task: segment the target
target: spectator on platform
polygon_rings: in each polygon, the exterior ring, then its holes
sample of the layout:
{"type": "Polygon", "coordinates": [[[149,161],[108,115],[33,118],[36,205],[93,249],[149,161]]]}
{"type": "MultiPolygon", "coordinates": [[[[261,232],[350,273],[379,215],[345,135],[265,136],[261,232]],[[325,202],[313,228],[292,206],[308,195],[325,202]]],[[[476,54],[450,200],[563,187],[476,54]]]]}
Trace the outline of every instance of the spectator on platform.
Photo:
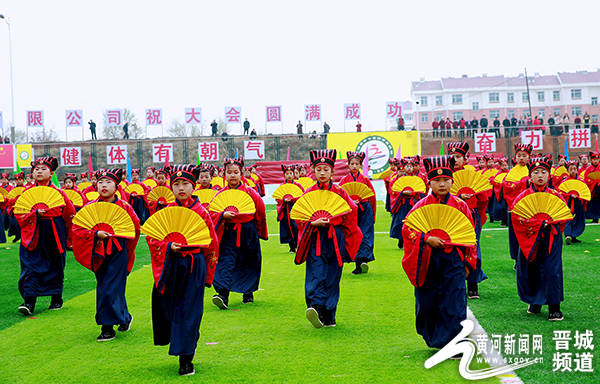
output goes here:
{"type": "Polygon", "coordinates": [[[126,121],[122,128],[124,133],[123,139],[129,139],[129,135],[128,131],[129,123],[127,122],[126,121]]]}
{"type": "Polygon", "coordinates": [[[532,129],[535,130],[541,130],[545,131],[545,129],[542,124],[542,120],[540,119],[538,115],[537,114],[533,120],[532,129]]]}
{"type": "Polygon", "coordinates": [[[96,131],[96,123],[91,120],[87,123],[89,124],[89,128],[91,132],[92,138],[92,140],[97,140],[96,131]]]}
{"type": "Polygon", "coordinates": [[[569,115],[565,113],[565,114],[562,119],[562,124],[564,128],[564,132],[567,133],[569,133],[568,132],[570,121],[569,115]]]}
{"type": "Polygon", "coordinates": [[[480,120],[479,123],[479,124],[481,128],[481,132],[487,132],[488,123],[488,119],[486,118],[485,113],[480,120]]]}
{"type": "Polygon", "coordinates": [[[460,135],[463,139],[466,133],[467,121],[463,118],[465,117],[461,117],[459,123],[460,135]]]}
{"type": "Polygon", "coordinates": [[[214,119],[213,122],[210,124],[212,133],[211,136],[217,136],[218,130],[218,125],[214,119]]]}
{"type": "Polygon", "coordinates": [[[6,144],[10,144],[10,140],[9,136],[5,136],[4,139],[4,143],[6,144]]]}
{"type": "Polygon", "coordinates": [[[440,126],[440,124],[435,118],[432,122],[432,135],[433,137],[437,137],[439,134],[438,130],[440,126]]]}
{"type": "Polygon", "coordinates": [[[505,137],[508,138],[512,136],[511,129],[511,123],[510,119],[507,118],[509,117],[505,117],[502,122],[502,125],[504,129],[505,137]]]}
{"type": "Polygon", "coordinates": [[[315,139],[317,138],[317,134],[316,130],[313,130],[309,136],[310,139],[315,139]]]}
{"type": "Polygon", "coordinates": [[[575,128],[579,129],[580,127],[581,129],[581,123],[582,121],[580,117],[578,116],[580,115],[576,115],[576,117],[574,119],[575,128]]]}
{"type": "Polygon", "coordinates": [[[599,133],[599,125],[597,119],[593,119],[593,121],[591,125],[591,132],[592,134],[596,133],[595,134],[599,133]]]}
{"type": "Polygon", "coordinates": [[[228,135],[226,131],[223,131],[221,135],[222,139],[222,141],[226,142],[227,140],[228,142],[228,135]]]}
{"type": "Polygon", "coordinates": [[[251,132],[250,131],[249,139],[251,140],[255,140],[257,137],[257,133],[255,129],[253,128],[251,132]]]}
{"type": "Polygon", "coordinates": [[[585,112],[583,117],[584,127],[585,128],[590,128],[590,115],[586,112],[585,112]]]}
{"type": "Polygon", "coordinates": [[[494,121],[493,122],[493,129],[492,129],[496,137],[501,137],[500,130],[500,121],[498,117],[495,117],[494,121]]]}
{"type": "Polygon", "coordinates": [[[324,122],[323,129],[324,134],[328,134],[330,130],[330,127],[328,123],[326,122],[324,122]]]}
{"type": "Polygon", "coordinates": [[[452,128],[455,136],[458,136],[459,123],[460,122],[455,119],[452,122],[452,128]]]}
{"type": "Polygon", "coordinates": [[[400,116],[397,121],[397,130],[399,131],[403,131],[404,129],[404,120],[402,116],[400,116]]]}
{"type": "Polygon", "coordinates": [[[303,126],[300,120],[299,120],[297,125],[296,126],[297,130],[297,134],[298,134],[300,139],[302,139],[302,135],[303,133],[302,128],[303,126]]]}
{"type": "Polygon", "coordinates": [[[243,123],[243,133],[244,135],[248,135],[249,134],[250,124],[247,118],[246,117],[243,123]]]}
{"type": "Polygon", "coordinates": [[[359,120],[358,123],[356,125],[356,132],[362,132],[362,125],[359,120]]]}
{"type": "Polygon", "coordinates": [[[478,128],[479,122],[475,117],[471,120],[470,127],[470,131],[469,136],[474,137],[474,135],[478,132],[478,128]]]}

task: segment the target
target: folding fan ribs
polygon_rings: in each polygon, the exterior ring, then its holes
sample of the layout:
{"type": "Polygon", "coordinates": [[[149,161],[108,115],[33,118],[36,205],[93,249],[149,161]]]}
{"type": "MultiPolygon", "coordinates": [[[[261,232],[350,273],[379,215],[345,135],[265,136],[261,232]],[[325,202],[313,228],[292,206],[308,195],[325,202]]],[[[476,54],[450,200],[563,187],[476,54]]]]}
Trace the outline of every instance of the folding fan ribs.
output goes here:
{"type": "Polygon", "coordinates": [[[316,184],[316,181],[308,177],[301,177],[297,180],[296,180],[302,187],[305,191],[306,190],[315,184],[316,184]]]}
{"type": "Polygon", "coordinates": [[[239,214],[253,214],[257,211],[255,205],[250,195],[243,191],[236,189],[228,189],[217,194],[211,201],[209,206],[209,210],[215,212],[231,212],[239,214]]]}
{"type": "Polygon", "coordinates": [[[135,226],[130,216],[125,209],[113,203],[101,202],[94,202],[83,207],[73,218],[73,223],[87,229],[95,231],[105,231],[117,237],[130,238],[135,238],[135,226]]]}
{"type": "Polygon", "coordinates": [[[153,179],[145,179],[143,182],[143,183],[151,188],[155,188],[157,186],[157,182],[153,179]]]}
{"type": "Polygon", "coordinates": [[[92,185],[92,183],[90,182],[82,182],[78,184],[78,188],[82,191],[92,185]]]}
{"type": "Polygon", "coordinates": [[[209,229],[204,219],[197,213],[187,208],[174,206],[163,209],[152,215],[141,228],[141,232],[148,236],[158,240],[178,243],[183,246],[196,247],[208,247],[212,241],[209,229]]]}
{"type": "Polygon", "coordinates": [[[466,169],[454,172],[453,177],[454,180],[450,192],[452,194],[457,196],[461,194],[475,194],[491,190],[492,186],[488,179],[482,173],[466,169]]]}
{"type": "Polygon", "coordinates": [[[283,200],[287,198],[296,198],[300,197],[303,193],[302,189],[297,185],[289,183],[286,183],[279,186],[273,193],[273,198],[277,200],[283,200]]]}
{"type": "Polygon", "coordinates": [[[441,238],[447,244],[461,246],[472,246],[476,245],[476,236],[473,226],[471,222],[464,213],[454,207],[443,204],[428,204],[414,210],[405,218],[405,224],[412,229],[434,236],[441,238]]]}
{"type": "Polygon", "coordinates": [[[524,197],[517,202],[512,209],[512,213],[524,219],[535,219],[544,220],[550,223],[557,223],[572,220],[573,218],[572,214],[568,206],[562,199],[555,195],[547,192],[535,192],[524,197]]]}
{"type": "Polygon", "coordinates": [[[24,214],[41,209],[46,210],[66,205],[63,197],[59,191],[53,188],[45,186],[36,186],[38,187],[33,187],[26,190],[19,196],[15,203],[14,210],[14,214],[24,214]]]}
{"type": "Polygon", "coordinates": [[[217,193],[218,191],[211,189],[198,189],[193,192],[193,195],[198,197],[200,203],[203,204],[209,204],[214,197],[217,193]]]}
{"type": "Polygon", "coordinates": [[[569,179],[571,180],[566,180],[559,185],[559,190],[567,194],[574,195],[583,200],[589,201],[591,198],[591,193],[589,187],[583,182],[579,180],[573,179],[569,179]]]}
{"type": "Polygon", "coordinates": [[[77,207],[82,207],[83,205],[83,198],[80,194],[75,191],[70,189],[69,189],[64,190],[64,191],[66,195],[76,208],[77,207]]]}
{"type": "Polygon", "coordinates": [[[397,192],[401,192],[405,191],[425,193],[426,189],[426,186],[424,182],[420,177],[416,176],[402,176],[397,179],[392,186],[392,191],[397,192]]]}
{"type": "Polygon", "coordinates": [[[328,190],[316,190],[303,194],[296,202],[290,213],[290,218],[294,220],[307,221],[313,221],[322,218],[331,219],[348,213],[352,211],[351,207],[344,198],[333,192],[328,190]]]}
{"type": "Polygon", "coordinates": [[[145,189],[142,187],[143,186],[138,184],[132,183],[133,184],[129,184],[124,190],[126,190],[124,191],[130,194],[135,194],[139,196],[145,195],[145,189]]]}
{"type": "Polygon", "coordinates": [[[350,197],[354,200],[364,200],[374,196],[374,192],[366,185],[362,183],[358,182],[350,182],[345,184],[341,185],[346,191],[350,197]]]}
{"type": "Polygon", "coordinates": [[[15,199],[21,195],[25,189],[24,187],[15,187],[7,194],[8,199],[15,199]]]}
{"type": "Polygon", "coordinates": [[[588,179],[596,181],[600,180],[600,172],[591,172],[586,175],[586,176],[588,179]]]}
{"type": "Polygon", "coordinates": [[[175,197],[172,191],[167,187],[163,186],[159,186],[154,188],[148,193],[147,197],[148,201],[152,202],[156,202],[169,203],[174,201],[175,197]]]}
{"type": "Polygon", "coordinates": [[[529,175],[528,169],[527,166],[517,165],[516,165],[509,171],[505,179],[506,182],[518,182],[529,175]]]}

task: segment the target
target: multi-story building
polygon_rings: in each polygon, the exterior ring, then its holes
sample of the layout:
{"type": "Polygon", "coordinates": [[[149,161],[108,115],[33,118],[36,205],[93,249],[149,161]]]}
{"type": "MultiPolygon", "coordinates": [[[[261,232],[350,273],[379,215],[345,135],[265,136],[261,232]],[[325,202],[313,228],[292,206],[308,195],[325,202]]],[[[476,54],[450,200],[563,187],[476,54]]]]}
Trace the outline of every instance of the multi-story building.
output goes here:
{"type": "Polygon", "coordinates": [[[510,118],[514,116],[519,119],[529,115],[529,96],[532,116],[541,116],[546,122],[549,116],[563,116],[568,113],[571,124],[576,116],[583,116],[586,112],[597,121],[600,114],[600,107],[597,102],[600,97],[600,69],[594,72],[580,71],[573,73],[559,73],[555,75],[538,75],[528,76],[529,88],[528,92],[524,74],[514,77],[484,75],[477,77],[444,78],[440,80],[430,81],[421,80],[412,83],[411,94],[413,103],[414,121],[418,129],[430,129],[432,121],[448,117],[452,120],[460,120],[463,116],[466,120],[479,119],[485,114],[491,125],[496,116],[501,121],[506,117],[510,118]]]}

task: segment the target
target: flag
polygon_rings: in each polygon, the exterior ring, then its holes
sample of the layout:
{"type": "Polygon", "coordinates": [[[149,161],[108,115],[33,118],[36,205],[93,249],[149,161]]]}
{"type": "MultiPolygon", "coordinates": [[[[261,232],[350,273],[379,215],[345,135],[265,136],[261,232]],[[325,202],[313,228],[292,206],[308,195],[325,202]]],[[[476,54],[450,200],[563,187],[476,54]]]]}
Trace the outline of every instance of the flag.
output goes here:
{"type": "Polygon", "coordinates": [[[440,156],[443,156],[444,154],[444,145],[442,140],[440,147],[440,156]]]}
{"type": "Polygon", "coordinates": [[[564,150],[566,158],[566,161],[569,161],[568,146],[568,135],[565,139],[564,144],[564,150]]]}
{"type": "Polygon", "coordinates": [[[53,172],[51,180],[53,185],[54,184],[58,189],[60,187],[56,172],[53,172]]]}
{"type": "Polygon", "coordinates": [[[21,173],[21,169],[18,162],[16,162],[16,171],[14,171],[14,175],[15,174],[21,173]]]}
{"type": "Polygon", "coordinates": [[[127,153],[126,161],[127,169],[126,171],[127,173],[128,182],[131,183],[132,179],[132,168],[130,163],[129,154],[127,153]]]}
{"type": "Polygon", "coordinates": [[[89,171],[88,177],[92,177],[94,170],[92,162],[91,152],[90,154],[89,152],[88,157],[88,173],[89,171]]]}
{"type": "Polygon", "coordinates": [[[365,159],[364,159],[362,172],[364,176],[368,178],[369,164],[369,156],[368,147],[366,147],[365,152],[365,159]]]}
{"type": "Polygon", "coordinates": [[[198,167],[201,163],[199,155],[199,152],[197,152],[197,165],[198,167]]]}
{"type": "Polygon", "coordinates": [[[400,159],[401,159],[401,144],[399,143],[395,158],[400,159]]]}
{"type": "Polygon", "coordinates": [[[289,161],[290,155],[290,148],[288,145],[287,152],[286,161],[289,161]]]}
{"type": "Polygon", "coordinates": [[[238,150],[236,147],[235,157],[233,158],[238,159],[238,150]]]}

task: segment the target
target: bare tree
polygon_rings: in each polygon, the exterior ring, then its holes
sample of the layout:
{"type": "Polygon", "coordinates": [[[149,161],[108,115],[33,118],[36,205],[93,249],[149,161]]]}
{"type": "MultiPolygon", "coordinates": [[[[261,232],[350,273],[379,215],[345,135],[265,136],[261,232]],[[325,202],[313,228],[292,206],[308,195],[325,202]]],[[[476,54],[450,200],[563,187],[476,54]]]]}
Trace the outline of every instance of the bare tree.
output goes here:
{"type": "MultiPolygon", "coordinates": [[[[123,123],[128,122],[128,131],[130,139],[139,139],[145,136],[144,128],[138,125],[136,116],[134,112],[126,108],[123,111],[123,123]]],[[[106,124],[103,129],[103,137],[109,139],[119,139],[123,137],[123,130],[122,126],[107,127],[106,124]]]]}
{"type": "Polygon", "coordinates": [[[170,125],[167,132],[169,136],[174,137],[191,137],[189,136],[196,137],[201,136],[201,127],[195,124],[188,126],[184,124],[177,120],[173,120],[170,125]]]}

